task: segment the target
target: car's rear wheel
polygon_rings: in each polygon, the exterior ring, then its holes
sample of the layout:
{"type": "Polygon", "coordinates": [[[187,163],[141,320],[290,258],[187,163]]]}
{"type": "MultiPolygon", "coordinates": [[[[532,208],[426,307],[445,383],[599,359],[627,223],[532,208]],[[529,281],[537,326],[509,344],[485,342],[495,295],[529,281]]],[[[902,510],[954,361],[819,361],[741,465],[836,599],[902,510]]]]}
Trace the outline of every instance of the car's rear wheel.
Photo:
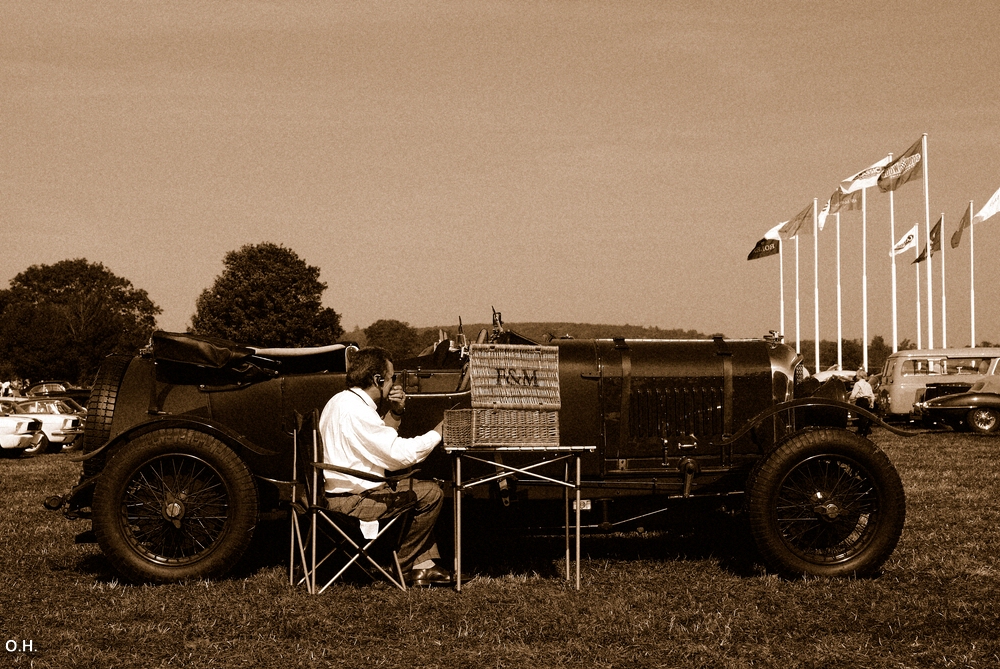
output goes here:
{"type": "Polygon", "coordinates": [[[989,434],[997,432],[1000,425],[1000,413],[995,409],[984,407],[978,407],[969,411],[967,415],[966,422],[972,432],[983,434],[989,434]]]}
{"type": "Polygon", "coordinates": [[[212,578],[222,576],[238,562],[248,547],[258,520],[258,497],[253,477],[244,463],[230,448],[210,435],[190,429],[173,428],[154,431],[136,438],[111,456],[95,488],[93,503],[93,528],[102,550],[116,569],[131,581],[163,583],[195,578],[212,578]]]}
{"type": "Polygon", "coordinates": [[[797,433],[781,443],[756,466],[747,483],[747,501],[751,530],[760,553],[771,568],[786,576],[866,576],[876,573],[892,553],[901,535],[905,517],[905,495],[899,476],[888,457],[870,441],[846,430],[820,429],[797,433]]]}

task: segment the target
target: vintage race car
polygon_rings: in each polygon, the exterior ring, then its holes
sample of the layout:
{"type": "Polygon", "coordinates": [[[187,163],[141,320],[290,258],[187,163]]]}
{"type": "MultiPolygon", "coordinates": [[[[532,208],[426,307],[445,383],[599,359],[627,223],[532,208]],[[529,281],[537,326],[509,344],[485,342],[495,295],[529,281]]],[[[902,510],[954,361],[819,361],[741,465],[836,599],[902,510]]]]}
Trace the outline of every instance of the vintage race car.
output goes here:
{"type": "Polygon", "coordinates": [[[992,375],[972,385],[968,391],[944,395],[914,404],[914,412],[926,423],[946,425],[957,431],[971,431],[983,434],[991,434],[1000,433],[1000,376],[992,375]]]}
{"type": "MultiPolygon", "coordinates": [[[[899,476],[887,456],[870,441],[846,429],[847,404],[843,384],[802,384],[801,358],[774,335],[754,340],[696,340],[556,339],[561,406],[558,422],[560,444],[597,446],[582,459],[586,527],[596,531],[630,529],[668,510],[683,513],[693,499],[743,511],[760,554],[778,574],[843,576],[875,574],[895,548],[904,524],[905,498],[899,476]]],[[[343,388],[353,346],[340,344],[313,349],[264,349],[184,334],[158,332],[140,355],[107,357],[98,374],[88,406],[80,482],[67,494],[50,497],[45,504],[73,518],[90,519],[93,535],[112,565],[131,581],[162,582],[223,575],[238,562],[262,519],[287,518],[293,483],[293,436],[302,416],[320,408],[343,388]]],[[[405,437],[433,429],[446,410],[472,407],[467,380],[470,347],[461,336],[458,342],[443,341],[421,356],[394,365],[407,394],[407,410],[399,431],[405,437]]],[[[562,502],[562,491],[509,478],[469,491],[470,503],[492,508],[552,507],[562,502]]],[[[451,479],[451,460],[440,447],[420,466],[422,478],[451,479]]],[[[492,331],[482,330],[478,343],[538,345],[504,328],[497,314],[492,331]]],[[[516,453],[507,462],[518,467],[516,453]]]]}

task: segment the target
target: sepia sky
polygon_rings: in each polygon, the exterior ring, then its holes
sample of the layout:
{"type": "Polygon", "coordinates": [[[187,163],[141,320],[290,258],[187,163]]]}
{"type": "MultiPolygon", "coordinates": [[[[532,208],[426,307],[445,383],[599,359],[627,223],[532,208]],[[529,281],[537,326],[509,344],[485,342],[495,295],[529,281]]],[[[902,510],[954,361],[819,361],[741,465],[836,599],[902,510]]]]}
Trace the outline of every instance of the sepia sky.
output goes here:
{"type": "MultiPolygon", "coordinates": [[[[592,1],[190,1],[155,2],[4,0],[0,3],[0,202],[2,206],[1,286],[29,266],[83,256],[130,280],[163,308],[160,328],[184,330],[201,291],[211,286],[228,251],[266,241],[285,245],[323,273],[325,303],[340,313],[347,330],[389,317],[422,326],[488,321],[493,306],[510,322],[539,320],[638,324],[754,338],[780,326],[778,256],[747,262],[746,256],[763,233],[818,198],[821,207],[840,181],[891,152],[898,156],[927,132],[931,224],[944,212],[946,242],[971,199],[977,210],[1000,186],[999,14],[991,0],[862,2],[592,1]]],[[[868,191],[869,335],[892,336],[889,197],[868,191]]],[[[997,282],[1000,216],[975,227],[976,339],[1000,340],[997,282]]],[[[841,216],[842,335],[861,338],[861,214],[841,216]]],[[[969,237],[955,251],[946,243],[947,344],[967,346],[970,335],[969,237]]],[[[836,236],[833,218],[819,237],[821,338],[837,338],[836,236]]],[[[908,253],[898,266],[898,338],[916,341],[915,270],[908,253]]],[[[801,239],[799,281],[801,337],[814,338],[812,237],[801,239]]],[[[894,192],[896,239],[924,219],[923,185],[913,181],[894,192]]],[[[785,246],[785,334],[795,339],[794,242],[785,246]]],[[[940,255],[934,255],[934,343],[942,341],[940,255]]]]}

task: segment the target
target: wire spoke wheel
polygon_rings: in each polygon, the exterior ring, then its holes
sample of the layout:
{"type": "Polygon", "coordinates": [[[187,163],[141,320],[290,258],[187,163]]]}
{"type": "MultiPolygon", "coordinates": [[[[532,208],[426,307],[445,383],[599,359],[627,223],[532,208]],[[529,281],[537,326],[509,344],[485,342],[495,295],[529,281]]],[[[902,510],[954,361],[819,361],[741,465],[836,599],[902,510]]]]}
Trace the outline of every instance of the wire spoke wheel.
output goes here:
{"type": "Polygon", "coordinates": [[[166,583],[191,578],[209,578],[223,575],[236,565],[248,547],[258,520],[258,502],[256,486],[248,468],[235,452],[211,435],[187,428],[167,428],[152,431],[124,444],[112,455],[95,488],[93,510],[93,528],[103,551],[115,568],[132,581],[166,583]]]}
{"type": "Polygon", "coordinates": [[[127,487],[122,506],[122,521],[126,536],[133,547],[152,561],[179,564],[198,560],[204,552],[210,550],[226,532],[230,498],[231,494],[222,476],[209,464],[197,457],[176,454],[159,457],[144,465],[134,474],[127,487]]]}
{"type": "Polygon", "coordinates": [[[995,409],[984,407],[980,407],[971,410],[968,415],[968,423],[971,430],[977,433],[983,434],[996,432],[1000,417],[995,409]]]}
{"type": "Polygon", "coordinates": [[[786,576],[820,576],[871,575],[878,571],[891,554],[899,540],[905,519],[905,496],[899,476],[889,459],[870,441],[852,432],[838,429],[813,429],[797,433],[782,442],[756,465],[747,482],[747,506],[751,530],[761,555],[772,569],[786,576]]]}
{"type": "Polygon", "coordinates": [[[870,538],[874,527],[870,521],[878,511],[878,501],[870,474],[855,462],[836,456],[819,456],[805,461],[792,469],[778,488],[776,511],[776,521],[778,532],[790,550],[803,558],[816,563],[834,563],[849,559],[861,552],[870,538]]]}

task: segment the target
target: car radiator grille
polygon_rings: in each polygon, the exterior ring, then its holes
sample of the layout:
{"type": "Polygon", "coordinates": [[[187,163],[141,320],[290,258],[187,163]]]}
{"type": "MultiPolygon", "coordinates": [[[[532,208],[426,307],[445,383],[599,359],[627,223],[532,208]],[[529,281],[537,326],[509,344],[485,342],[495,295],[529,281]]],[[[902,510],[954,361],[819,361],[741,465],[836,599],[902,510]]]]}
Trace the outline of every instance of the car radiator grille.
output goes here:
{"type": "Polygon", "coordinates": [[[629,409],[629,431],[633,439],[677,437],[687,435],[709,436],[722,434],[724,425],[723,402],[724,392],[720,381],[718,385],[708,384],[702,379],[691,381],[679,380],[675,383],[660,383],[633,389],[629,409]]]}

